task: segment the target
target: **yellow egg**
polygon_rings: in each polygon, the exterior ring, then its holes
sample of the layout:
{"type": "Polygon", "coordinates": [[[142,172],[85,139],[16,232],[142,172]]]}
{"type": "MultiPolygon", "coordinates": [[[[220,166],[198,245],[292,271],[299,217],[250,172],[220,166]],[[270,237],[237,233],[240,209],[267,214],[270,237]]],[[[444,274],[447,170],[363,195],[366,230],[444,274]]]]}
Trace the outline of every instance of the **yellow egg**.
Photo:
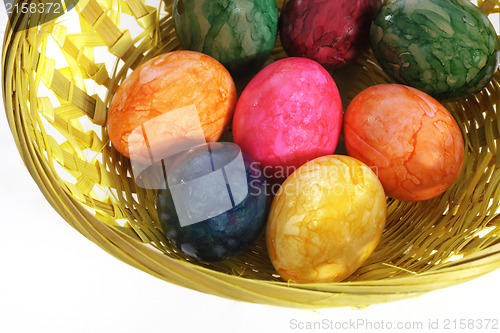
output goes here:
{"type": "Polygon", "coordinates": [[[266,235],[268,252],[274,267],[284,280],[299,283],[336,282],[345,279],[363,264],[373,251],[379,242],[385,225],[387,206],[383,188],[375,173],[367,166],[358,160],[347,156],[331,155],[315,159],[303,165],[287,178],[274,198],[268,220],[266,235]]]}

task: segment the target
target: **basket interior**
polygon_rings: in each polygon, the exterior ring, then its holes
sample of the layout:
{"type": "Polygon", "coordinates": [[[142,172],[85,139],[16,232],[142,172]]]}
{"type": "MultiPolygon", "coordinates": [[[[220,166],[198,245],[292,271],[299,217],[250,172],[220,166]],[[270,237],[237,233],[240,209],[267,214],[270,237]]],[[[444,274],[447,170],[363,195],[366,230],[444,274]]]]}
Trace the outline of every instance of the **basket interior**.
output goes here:
{"type": "MultiPolygon", "coordinates": [[[[58,19],[28,30],[21,30],[25,22],[20,16],[12,19],[4,43],[3,57],[4,75],[4,98],[10,124],[23,158],[51,204],[78,230],[119,258],[136,266],[132,251],[109,250],[98,236],[99,231],[86,227],[86,221],[76,219],[72,209],[84,209],[103,226],[124,235],[130,244],[141,244],[159,253],[157,263],[167,266],[174,260],[234,276],[285,285],[272,266],[266,251],[264,234],[245,252],[229,260],[217,263],[194,262],[175,250],[162,234],[156,211],[156,191],[139,188],[132,177],[130,161],[121,156],[111,145],[105,128],[107,108],[116,89],[127,75],[140,64],[157,55],[180,48],[170,13],[172,1],[159,2],[136,0],[80,0],[74,9],[58,19]],[[56,200],[54,192],[69,199],[65,206],[56,200]]],[[[355,273],[339,286],[354,281],[377,281],[432,272],[498,244],[500,235],[499,202],[500,164],[497,147],[500,130],[497,114],[500,97],[499,72],[483,91],[470,99],[444,104],[458,121],[466,141],[465,162],[458,181],[441,196],[424,202],[412,203],[388,199],[387,225],[377,249],[355,273]]],[[[371,52],[367,51],[348,67],[331,73],[340,89],[345,108],[357,93],[375,84],[392,82],[378,66],[371,52]]],[[[499,4],[496,0],[474,2],[492,18],[498,16],[499,4]]],[[[268,63],[286,56],[278,40],[275,49],[268,63]]],[[[247,80],[236,81],[239,92],[243,89],[247,80]]],[[[231,140],[230,129],[223,140],[231,140]]]]}

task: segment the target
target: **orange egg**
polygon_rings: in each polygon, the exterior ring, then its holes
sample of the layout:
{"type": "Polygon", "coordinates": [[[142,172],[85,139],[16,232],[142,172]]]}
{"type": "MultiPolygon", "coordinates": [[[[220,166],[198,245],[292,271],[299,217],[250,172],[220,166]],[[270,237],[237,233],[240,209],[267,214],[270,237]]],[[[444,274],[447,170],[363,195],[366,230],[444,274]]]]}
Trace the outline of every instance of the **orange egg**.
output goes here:
{"type": "Polygon", "coordinates": [[[459,127],[453,117],[443,105],[425,93],[410,87],[394,84],[382,84],[365,89],[353,99],[346,111],[344,121],[344,139],[348,154],[364,162],[376,171],[387,195],[405,201],[417,201],[426,200],[440,195],[454,183],[460,173],[464,159],[464,141],[459,127]]]}
{"type": "Polygon", "coordinates": [[[131,150],[137,161],[150,162],[151,148],[161,151],[161,147],[168,145],[173,146],[188,142],[192,137],[193,145],[200,142],[198,133],[202,133],[202,141],[214,142],[218,140],[230,122],[236,101],[236,91],[234,83],[228,71],[217,61],[211,57],[198,52],[188,51],[174,51],[156,57],[141,65],[128,76],[118,88],[110,104],[107,125],[110,139],[114,147],[126,157],[131,157],[131,150]]]}

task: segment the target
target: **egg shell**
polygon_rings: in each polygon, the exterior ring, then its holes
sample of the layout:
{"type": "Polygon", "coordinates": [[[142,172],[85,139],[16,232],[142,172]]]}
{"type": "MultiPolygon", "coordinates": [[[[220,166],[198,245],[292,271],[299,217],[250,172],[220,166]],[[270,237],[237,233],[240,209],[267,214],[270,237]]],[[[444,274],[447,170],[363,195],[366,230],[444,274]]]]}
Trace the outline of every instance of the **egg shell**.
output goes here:
{"type": "Polygon", "coordinates": [[[379,242],[385,225],[387,211],[386,198],[381,184],[374,172],[360,161],[348,156],[331,155],[315,159],[307,163],[294,172],[283,184],[272,202],[266,232],[266,241],[268,252],[274,267],[284,280],[299,283],[337,282],[346,278],[362,265],[374,250],[379,242]]]}
{"type": "Polygon", "coordinates": [[[416,89],[398,84],[383,84],[367,88],[355,97],[346,110],[344,121],[344,139],[348,154],[360,160],[376,170],[387,195],[405,201],[417,201],[426,200],[440,195],[454,183],[460,173],[464,159],[464,142],[460,128],[453,117],[445,107],[432,97],[416,89]]]}
{"type": "Polygon", "coordinates": [[[370,38],[372,48],[379,64],[397,83],[408,85],[423,91],[440,100],[452,100],[468,97],[478,92],[487,85],[495,73],[499,63],[499,44],[496,31],[486,15],[468,0],[389,0],[382,5],[375,16],[371,27],[370,38]]]}
{"type": "Polygon", "coordinates": [[[275,0],[174,0],[172,11],[177,35],[181,44],[184,48],[205,53],[220,61],[233,75],[242,75],[251,73],[263,65],[270,55],[275,45],[277,35],[278,17],[277,5],[275,0]]]}
{"type": "MultiPolygon", "coordinates": [[[[130,157],[131,147],[134,152],[134,157],[141,162],[149,162],[149,155],[148,146],[160,146],[169,144],[165,137],[175,137],[184,133],[176,133],[179,129],[172,125],[172,120],[167,121],[161,116],[172,111],[177,111],[185,107],[194,106],[196,111],[192,119],[185,119],[177,114],[177,122],[187,123],[200,123],[206,141],[210,142],[217,141],[230,122],[236,102],[236,89],[232,78],[227,70],[217,61],[211,57],[198,52],[188,51],[175,51],[160,55],[146,62],[133,71],[122,83],[118,88],[110,104],[107,125],[108,133],[112,144],[123,156],[130,157]],[[154,130],[148,131],[146,139],[140,129],[145,123],[155,119],[154,130]],[[163,127],[162,121],[166,122],[163,127]]],[[[188,124],[181,132],[189,128],[188,124]]]]}
{"type": "Polygon", "coordinates": [[[333,153],[338,142],[342,124],[342,108],[341,99],[335,82],[326,70],[317,62],[304,58],[291,57],[279,60],[269,65],[262,70],[251,80],[242,93],[237,104],[233,120],[233,133],[234,141],[245,152],[261,165],[265,174],[274,181],[281,182],[294,170],[311,159],[333,153]]]}
{"type": "Polygon", "coordinates": [[[291,0],[284,3],[280,17],[279,26],[280,38],[284,49],[289,56],[306,57],[317,61],[328,69],[334,69],[342,67],[363,52],[369,47],[369,34],[371,21],[377,7],[377,1],[373,0],[291,0]]]}
{"type": "Polygon", "coordinates": [[[157,203],[158,216],[163,230],[166,236],[177,249],[194,259],[208,262],[225,260],[241,252],[253,243],[263,230],[266,220],[270,202],[266,190],[266,183],[262,172],[252,159],[243,153],[244,175],[242,180],[238,174],[238,166],[234,164],[240,149],[232,143],[222,142],[208,144],[209,152],[206,145],[197,146],[181,154],[169,168],[167,189],[158,190],[157,203]],[[176,203],[188,208],[196,214],[211,212],[214,205],[221,207],[225,206],[223,200],[230,192],[234,205],[229,209],[225,210],[221,213],[192,224],[184,224],[179,220],[178,207],[174,202],[172,190],[179,185],[194,184],[183,192],[190,199],[176,203]],[[218,184],[215,180],[222,177],[222,171],[227,183],[218,184]],[[208,181],[207,176],[216,176],[208,181]],[[246,192],[246,196],[237,195],[246,192]]]}

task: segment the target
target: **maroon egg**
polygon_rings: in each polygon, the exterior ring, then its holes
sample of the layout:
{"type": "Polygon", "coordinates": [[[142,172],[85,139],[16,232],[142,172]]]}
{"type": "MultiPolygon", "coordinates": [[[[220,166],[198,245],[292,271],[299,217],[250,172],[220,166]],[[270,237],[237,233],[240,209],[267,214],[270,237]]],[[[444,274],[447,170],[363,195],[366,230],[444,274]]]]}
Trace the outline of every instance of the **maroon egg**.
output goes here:
{"type": "Polygon", "coordinates": [[[280,16],[279,27],[280,36],[283,47],[289,56],[310,58],[318,62],[328,69],[336,69],[342,67],[365,50],[368,45],[370,25],[377,6],[377,0],[288,0],[284,5],[280,16]]]}

